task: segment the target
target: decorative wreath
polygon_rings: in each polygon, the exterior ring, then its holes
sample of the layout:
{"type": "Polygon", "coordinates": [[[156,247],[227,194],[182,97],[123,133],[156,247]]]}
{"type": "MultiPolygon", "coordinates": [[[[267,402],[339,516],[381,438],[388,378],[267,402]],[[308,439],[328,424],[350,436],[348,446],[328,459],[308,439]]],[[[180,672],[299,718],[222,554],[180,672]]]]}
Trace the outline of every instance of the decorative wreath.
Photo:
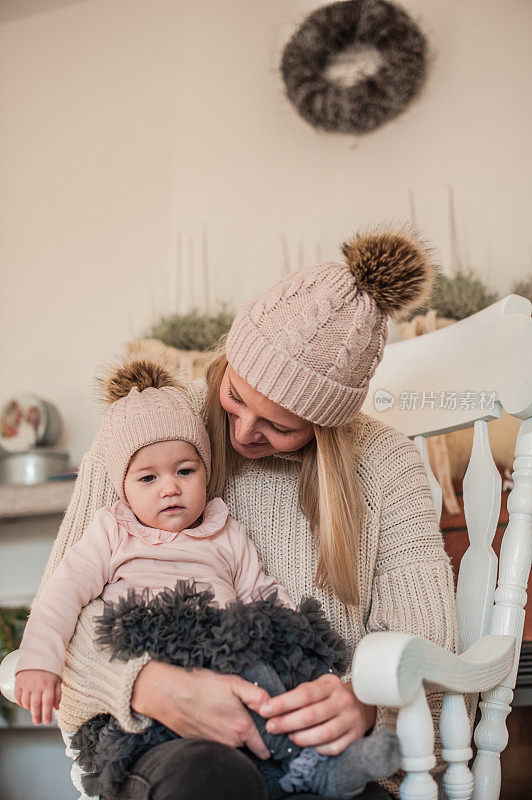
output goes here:
{"type": "Polygon", "coordinates": [[[316,127],[331,131],[359,134],[368,133],[399,114],[418,93],[426,76],[426,55],[427,43],[424,35],[403,9],[386,0],[351,0],[347,2],[336,2],[318,9],[307,17],[285,47],[282,59],[281,70],[288,97],[303,118],[316,127]],[[326,77],[326,69],[333,59],[346,50],[362,50],[373,47],[378,53],[380,64],[374,74],[363,76],[350,86],[326,77]]]}

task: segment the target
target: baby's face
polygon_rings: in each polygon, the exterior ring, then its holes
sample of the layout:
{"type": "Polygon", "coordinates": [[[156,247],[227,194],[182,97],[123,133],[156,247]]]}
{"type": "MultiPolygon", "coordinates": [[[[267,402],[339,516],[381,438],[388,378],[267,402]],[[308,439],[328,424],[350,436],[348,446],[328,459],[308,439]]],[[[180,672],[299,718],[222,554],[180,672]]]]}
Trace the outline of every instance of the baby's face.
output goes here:
{"type": "Polygon", "coordinates": [[[200,518],[206,503],[206,469],[193,445],[183,441],[164,441],[145,446],[135,453],[129,465],[124,484],[126,498],[138,519],[144,524],[149,527],[175,532],[191,527],[200,518]]]}

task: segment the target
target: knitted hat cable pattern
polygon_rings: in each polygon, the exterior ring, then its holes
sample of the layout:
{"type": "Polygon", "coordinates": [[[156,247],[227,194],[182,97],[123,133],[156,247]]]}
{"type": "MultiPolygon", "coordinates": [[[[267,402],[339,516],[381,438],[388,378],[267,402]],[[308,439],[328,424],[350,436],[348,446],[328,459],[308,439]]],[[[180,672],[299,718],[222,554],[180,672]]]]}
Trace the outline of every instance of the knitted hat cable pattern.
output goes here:
{"type": "Polygon", "coordinates": [[[399,318],[427,300],[431,293],[436,271],[431,250],[410,227],[395,233],[385,229],[358,235],[342,246],[345,264],[330,262],[301,270],[286,277],[260,298],[246,303],[235,319],[228,336],[226,348],[228,361],[241,378],[267,397],[302,418],[323,426],[336,426],[348,423],[360,409],[367,394],[369,382],[382,356],[387,337],[387,316],[399,318]]]}

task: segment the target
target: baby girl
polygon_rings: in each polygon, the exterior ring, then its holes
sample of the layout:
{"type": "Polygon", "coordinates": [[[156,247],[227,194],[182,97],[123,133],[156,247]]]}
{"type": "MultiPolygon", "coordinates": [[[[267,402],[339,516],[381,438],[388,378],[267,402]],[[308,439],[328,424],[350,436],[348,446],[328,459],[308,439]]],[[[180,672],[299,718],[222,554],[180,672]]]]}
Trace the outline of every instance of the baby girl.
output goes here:
{"type": "MultiPolygon", "coordinates": [[[[316,601],[302,601],[298,609],[277,579],[265,574],[257,552],[243,526],[231,517],[222,498],[206,499],[211,469],[210,442],[202,420],[169,374],[149,362],[132,362],[109,382],[111,403],[103,420],[107,470],[120,500],[98,511],[80,539],[66,554],[33,606],[21,645],[15,685],[16,703],[30,709],[34,723],[51,723],[52,708],[59,708],[61,677],[67,647],[82,607],[99,596],[107,603],[99,628],[101,646],[111,645],[113,657],[128,658],[144,653],[186,667],[202,666],[238,674],[264,688],[271,696],[282,693],[296,681],[315,678],[324,672],[342,673],[347,667],[345,645],[330,627],[316,601]],[[287,630],[294,648],[300,647],[297,667],[287,668],[287,630]],[[250,624],[261,618],[261,641],[250,641],[250,624]],[[229,653],[228,642],[236,642],[229,653]]],[[[253,718],[277,765],[258,761],[272,799],[290,791],[312,791],[327,797],[348,798],[360,793],[368,780],[389,775],[398,768],[397,741],[390,732],[377,732],[354,742],[337,757],[320,756],[313,748],[298,748],[286,736],[267,733],[264,719],[252,711],[253,718]]],[[[127,775],[125,752],[130,747],[130,767],[144,750],[177,735],[156,722],[148,733],[126,734],[111,716],[102,715],[84,724],[74,736],[73,747],[80,750],[79,763],[88,773],[84,787],[92,793],[110,793],[127,775]],[[119,765],[108,755],[117,736],[124,738],[119,765]]]]}

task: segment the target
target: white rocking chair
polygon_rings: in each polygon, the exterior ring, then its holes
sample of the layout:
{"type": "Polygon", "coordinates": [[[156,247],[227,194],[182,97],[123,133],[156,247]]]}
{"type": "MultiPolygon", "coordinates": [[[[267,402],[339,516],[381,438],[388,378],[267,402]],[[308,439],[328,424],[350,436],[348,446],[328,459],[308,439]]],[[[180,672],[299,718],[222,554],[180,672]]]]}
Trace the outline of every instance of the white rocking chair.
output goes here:
{"type": "MultiPolygon", "coordinates": [[[[480,312],[446,328],[413,339],[388,345],[371,384],[364,410],[415,440],[426,466],[438,519],[441,515],[442,493],[428,462],[427,437],[474,425],[474,444],[463,486],[464,506],[471,546],[462,559],[458,582],[457,602],[462,655],[453,655],[419,636],[390,632],[368,634],[358,645],[353,662],[353,679],[358,696],[366,703],[399,708],[397,729],[406,776],[401,785],[401,800],[436,800],[439,790],[429,771],[435,765],[433,725],[424,689],[444,691],[440,730],[443,747],[442,756],[448,765],[442,782],[446,800],[498,800],[500,793],[500,754],[509,741],[505,723],[515,686],[523,628],[527,581],[531,563],[532,541],[532,325],[530,301],[512,294],[480,312]],[[501,498],[501,480],[489,447],[487,422],[500,416],[501,409],[522,420],[515,449],[514,488],[508,498],[509,521],[502,544],[496,590],[497,558],[491,546],[497,523],[501,498]],[[373,405],[376,388],[399,399],[401,392],[417,393],[429,403],[422,408],[402,408],[400,404],[378,413],[373,405]],[[488,407],[437,408],[440,392],[464,391],[487,398],[488,407]],[[463,694],[472,694],[474,704],[480,691],[482,716],[474,734],[478,752],[471,771],[467,764],[472,757],[470,725],[463,694]],[[489,399],[494,391],[497,399],[492,405],[489,399]]],[[[0,665],[0,691],[12,701],[17,653],[13,652],[0,665]]]]}
{"type": "Polygon", "coordinates": [[[364,410],[414,439],[425,463],[438,519],[441,515],[442,492],[431,470],[427,452],[427,437],[474,426],[473,449],[463,484],[464,508],[470,545],[461,562],[457,588],[457,608],[462,655],[453,655],[419,636],[390,632],[369,633],[358,645],[353,662],[353,680],[358,697],[366,703],[398,708],[397,730],[405,776],[400,788],[401,800],[436,800],[439,788],[428,771],[435,765],[433,724],[424,690],[443,691],[443,709],[440,721],[442,757],[448,764],[442,780],[446,800],[499,800],[501,781],[500,754],[509,741],[506,726],[516,680],[522,637],[532,550],[532,337],[531,302],[512,294],[467,319],[423,336],[389,345],[371,383],[364,410]],[[501,500],[501,479],[490,450],[487,422],[500,416],[501,409],[522,420],[516,441],[512,491],[508,498],[509,521],[501,547],[497,588],[497,558],[491,546],[497,525],[501,500]],[[467,764],[472,757],[470,724],[463,695],[471,693],[474,706],[481,692],[481,718],[473,736],[478,751],[471,771],[467,764]],[[438,408],[439,397],[463,390],[464,408],[438,408]],[[380,413],[374,406],[376,390],[383,406],[390,405],[390,397],[404,400],[380,413]],[[411,408],[415,396],[423,407],[411,408]],[[475,396],[483,407],[475,407],[475,396]]]}

